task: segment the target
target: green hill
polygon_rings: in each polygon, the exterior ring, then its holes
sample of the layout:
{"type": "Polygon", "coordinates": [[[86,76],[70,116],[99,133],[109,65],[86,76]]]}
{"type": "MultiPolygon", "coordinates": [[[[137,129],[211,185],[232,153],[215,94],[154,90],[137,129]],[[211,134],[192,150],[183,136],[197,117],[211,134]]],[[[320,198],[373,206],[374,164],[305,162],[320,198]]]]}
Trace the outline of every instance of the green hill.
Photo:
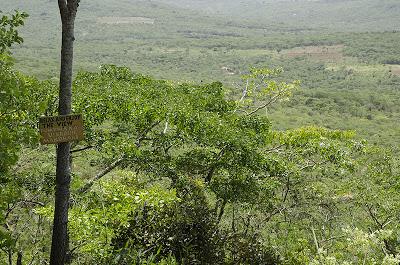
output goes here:
{"type": "MultiPolygon", "coordinates": [[[[21,31],[26,14],[15,12],[0,18],[0,264],[52,264],[54,248],[67,253],[56,260],[73,265],[176,264],[329,265],[400,265],[400,65],[398,5],[395,1],[284,1],[104,0],[82,0],[76,25],[71,110],[84,118],[84,140],[71,142],[71,151],[60,146],[40,144],[40,131],[65,141],[64,132],[75,133],[79,126],[64,127],[68,122],[37,124],[41,117],[57,116],[59,108],[60,20],[56,0],[0,0],[3,12],[18,8],[31,14],[21,31]],[[64,196],[62,224],[67,226],[66,243],[51,244],[51,229],[58,213],[54,195],[64,196]]],[[[54,234],[53,242],[64,237],[54,234]]]]}
{"type": "Polygon", "coordinates": [[[318,0],[274,0],[254,1],[250,0],[234,1],[226,1],[222,0],[216,1],[205,0],[201,1],[189,0],[164,0],[164,2],[177,6],[195,10],[200,10],[212,14],[226,15],[233,19],[244,19],[263,26],[274,25],[289,26],[293,29],[312,30],[347,31],[369,31],[392,30],[399,30],[398,16],[400,9],[400,5],[399,1],[393,0],[318,0]]]}
{"type": "MultiPolygon", "coordinates": [[[[157,78],[181,81],[188,80],[208,82],[219,80],[229,87],[240,81],[240,76],[252,66],[284,67],[286,79],[299,79],[303,82],[302,90],[295,95],[292,102],[270,110],[269,115],[276,121],[275,126],[282,129],[315,124],[337,129],[354,129],[362,136],[374,141],[391,145],[400,139],[398,127],[400,112],[397,103],[399,99],[400,52],[398,46],[400,39],[398,16],[400,2],[392,0],[378,1],[373,0],[353,1],[205,1],[183,0],[143,1],[132,0],[118,1],[81,1],[76,28],[75,69],[96,70],[102,64],[126,65],[136,72],[149,74],[157,78]]],[[[43,78],[57,77],[59,64],[60,25],[56,1],[33,0],[29,1],[18,0],[12,1],[0,0],[3,11],[18,9],[26,11],[31,15],[22,31],[25,41],[23,45],[14,49],[17,67],[24,72],[43,78]]]]}

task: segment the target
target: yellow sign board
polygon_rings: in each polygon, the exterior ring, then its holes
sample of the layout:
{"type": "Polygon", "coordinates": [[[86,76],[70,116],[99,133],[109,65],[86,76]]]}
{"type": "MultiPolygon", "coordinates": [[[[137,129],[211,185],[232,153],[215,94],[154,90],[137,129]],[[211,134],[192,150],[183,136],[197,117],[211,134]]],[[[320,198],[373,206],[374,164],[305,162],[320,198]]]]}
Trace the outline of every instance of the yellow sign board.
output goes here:
{"type": "Polygon", "coordinates": [[[39,118],[39,129],[41,137],[41,144],[54,144],[66,142],[83,140],[84,138],[83,120],[82,115],[78,114],[79,115],[71,115],[48,117],[43,117],[39,118]]]}

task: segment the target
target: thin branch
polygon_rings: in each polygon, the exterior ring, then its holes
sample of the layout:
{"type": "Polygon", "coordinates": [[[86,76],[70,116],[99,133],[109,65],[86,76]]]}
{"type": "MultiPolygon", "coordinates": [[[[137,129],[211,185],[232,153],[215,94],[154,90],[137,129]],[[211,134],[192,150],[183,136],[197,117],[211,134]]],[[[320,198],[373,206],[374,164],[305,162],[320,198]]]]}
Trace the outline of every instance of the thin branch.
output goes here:
{"type": "Polygon", "coordinates": [[[373,214],[372,207],[368,205],[366,205],[368,212],[370,216],[375,222],[379,227],[381,229],[383,228],[383,224],[379,222],[379,221],[374,213],[373,214]]]}
{"type": "Polygon", "coordinates": [[[316,249],[317,252],[319,249],[319,244],[316,236],[315,231],[313,226],[311,226],[311,229],[313,237],[314,242],[316,249]]]}
{"type": "Polygon", "coordinates": [[[281,148],[285,146],[287,144],[285,143],[284,143],[266,150],[266,151],[264,152],[269,153],[282,150],[281,148]]]}
{"type": "Polygon", "coordinates": [[[94,148],[94,146],[87,146],[79,149],[75,149],[70,151],[71,155],[73,153],[75,153],[83,151],[94,148]]]}
{"type": "Polygon", "coordinates": [[[146,129],[140,134],[135,143],[136,145],[136,147],[140,147],[140,143],[146,136],[150,131],[162,122],[161,120],[159,121],[157,121],[150,126],[150,127],[146,129]]]}
{"type": "Polygon", "coordinates": [[[226,198],[225,200],[224,198],[221,205],[221,208],[218,215],[217,224],[219,224],[223,216],[227,202],[226,198]]]}
{"type": "Polygon", "coordinates": [[[0,113],[0,118],[7,115],[10,115],[17,112],[17,110],[15,110],[8,112],[0,113]]]}
{"type": "Polygon", "coordinates": [[[240,98],[239,103],[241,103],[247,95],[249,84],[249,80],[247,79],[245,88],[244,89],[242,93],[242,97],[240,98]]]}
{"type": "MultiPolygon", "coordinates": [[[[95,182],[102,178],[110,172],[121,164],[125,159],[124,157],[118,159],[112,163],[106,168],[99,173],[87,183],[80,189],[78,191],[79,194],[82,194],[86,192],[93,186],[95,182]]],[[[158,121],[154,123],[140,134],[135,143],[136,147],[139,148],[141,143],[145,138],[146,140],[146,135],[155,127],[161,123],[161,121],[158,121]]]]}
{"type": "Polygon", "coordinates": [[[165,122],[165,127],[163,131],[163,134],[166,134],[168,129],[168,121],[165,122]]]}
{"type": "Polygon", "coordinates": [[[12,265],[13,263],[13,253],[12,249],[9,249],[8,252],[8,259],[9,265],[12,265]]]}
{"type": "Polygon", "coordinates": [[[387,221],[384,222],[382,226],[382,230],[384,228],[391,223],[392,223],[392,222],[394,218],[388,218],[387,221]]]}
{"type": "Polygon", "coordinates": [[[278,93],[278,94],[274,96],[266,103],[258,107],[252,111],[246,114],[249,116],[254,114],[260,110],[265,108],[272,104],[272,103],[276,102],[281,94],[282,93],[278,93]]]}
{"type": "MultiPolygon", "coordinates": [[[[242,95],[238,103],[236,109],[235,107],[234,113],[236,113],[239,109],[240,111],[239,107],[240,103],[242,103],[247,95],[248,94],[249,80],[248,78],[246,81],[246,85],[244,89],[243,90],[242,95]]],[[[240,87],[238,86],[237,86],[238,88],[240,87]]]]}
{"type": "Polygon", "coordinates": [[[217,166],[217,162],[219,162],[222,158],[228,145],[225,145],[220,151],[214,163],[209,170],[209,171],[205,179],[208,184],[210,182],[215,171],[217,166]]]}
{"type": "MultiPolygon", "coordinates": [[[[11,204],[8,204],[6,214],[4,216],[4,220],[7,220],[9,216],[12,212],[17,206],[18,202],[16,202],[12,204],[12,206],[9,205],[11,204]]],[[[8,228],[8,226],[6,222],[5,224],[7,227],[5,227],[8,231],[7,226],[8,228]]]]}
{"type": "Polygon", "coordinates": [[[81,243],[74,247],[70,250],[70,255],[73,256],[74,251],[78,250],[79,248],[88,243],[87,242],[86,240],[83,240],[81,243]]]}
{"type": "Polygon", "coordinates": [[[323,244],[328,242],[331,241],[344,238],[345,236],[341,235],[343,236],[335,236],[325,239],[321,240],[320,243],[323,244]]]}
{"type": "Polygon", "coordinates": [[[287,209],[285,205],[284,207],[283,205],[287,200],[290,190],[290,178],[291,177],[287,176],[286,184],[286,188],[284,192],[283,197],[281,204],[282,206],[278,208],[277,208],[273,211],[265,218],[264,217],[263,223],[269,222],[272,218],[273,217],[278,214],[287,209]]]}
{"type": "Polygon", "coordinates": [[[36,201],[28,200],[22,200],[24,201],[20,201],[20,203],[29,204],[37,205],[40,206],[44,207],[45,205],[44,203],[36,201]]]}
{"type": "Polygon", "coordinates": [[[285,203],[288,197],[288,195],[290,191],[290,179],[288,175],[286,183],[286,188],[285,193],[283,198],[282,203],[285,203]]]}
{"type": "Polygon", "coordinates": [[[329,161],[330,160],[326,160],[318,163],[314,161],[313,160],[311,164],[304,165],[304,166],[300,168],[300,171],[302,171],[309,168],[314,168],[314,167],[323,165],[328,163],[329,161]]]}
{"type": "Polygon", "coordinates": [[[236,232],[235,217],[235,203],[232,203],[232,219],[231,228],[233,232],[236,232]]]}
{"type": "Polygon", "coordinates": [[[93,178],[80,189],[77,192],[81,194],[84,193],[90,189],[94,184],[97,181],[106,175],[121,164],[124,160],[124,158],[121,158],[115,161],[102,171],[93,178]]]}

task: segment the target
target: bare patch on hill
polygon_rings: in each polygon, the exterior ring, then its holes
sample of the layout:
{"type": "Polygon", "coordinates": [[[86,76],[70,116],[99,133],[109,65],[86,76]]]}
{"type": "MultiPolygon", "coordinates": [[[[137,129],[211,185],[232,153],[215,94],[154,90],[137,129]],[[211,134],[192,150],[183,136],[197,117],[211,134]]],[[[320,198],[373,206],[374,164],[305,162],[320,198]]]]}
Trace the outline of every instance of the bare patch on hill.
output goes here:
{"type": "Polygon", "coordinates": [[[97,20],[98,23],[105,24],[112,24],[110,25],[119,24],[151,24],[151,25],[155,23],[155,20],[151,18],[141,17],[98,17],[97,20]]]}
{"type": "Polygon", "coordinates": [[[330,66],[326,67],[326,70],[336,71],[343,70],[347,71],[350,73],[355,72],[353,73],[364,74],[385,73],[389,73],[393,75],[400,76],[400,65],[389,65],[375,64],[371,65],[361,64],[349,65],[337,64],[333,64],[330,66]]]}
{"type": "Polygon", "coordinates": [[[390,68],[391,73],[395,75],[400,76],[400,65],[391,65],[390,68]]]}
{"type": "Polygon", "coordinates": [[[302,56],[317,60],[335,62],[343,60],[344,56],[343,53],[344,45],[334,45],[330,46],[308,46],[298,47],[281,51],[280,54],[284,56],[293,58],[294,57],[298,57],[302,56]]]}
{"type": "Polygon", "coordinates": [[[231,68],[224,66],[225,67],[221,67],[221,71],[222,69],[226,74],[231,75],[235,75],[235,71],[231,68]]]}

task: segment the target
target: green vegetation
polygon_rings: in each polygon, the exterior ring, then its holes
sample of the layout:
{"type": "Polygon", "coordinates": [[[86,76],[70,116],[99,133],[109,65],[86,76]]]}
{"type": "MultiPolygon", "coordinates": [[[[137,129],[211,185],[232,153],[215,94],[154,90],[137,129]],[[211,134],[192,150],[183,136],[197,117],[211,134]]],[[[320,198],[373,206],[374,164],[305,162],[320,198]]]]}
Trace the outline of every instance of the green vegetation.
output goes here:
{"type": "MultiPolygon", "coordinates": [[[[107,1],[96,2],[82,1],[78,15],[76,56],[77,66],[73,87],[73,113],[82,113],[85,119],[85,141],[72,143],[73,180],[70,212],[68,264],[314,264],[377,264],[394,265],[400,263],[400,161],[398,156],[400,108],[400,87],[397,14],[400,6],[396,1],[210,1],[161,1],[107,1]],[[341,21],[364,21],[345,28],[341,21]]],[[[30,19],[25,13],[3,16],[0,27],[0,264],[14,264],[19,259],[25,264],[48,264],[49,258],[55,182],[55,147],[38,145],[37,117],[57,115],[57,82],[58,48],[57,7],[55,1],[27,1],[0,1],[4,10],[19,9],[29,11],[30,19]]]]}
{"type": "MultiPolygon", "coordinates": [[[[184,1],[118,1],[107,0],[100,3],[82,0],[77,20],[76,47],[76,69],[96,71],[101,64],[125,65],[138,73],[146,73],[158,78],[178,81],[211,82],[218,80],[231,87],[240,81],[240,77],[250,66],[276,68],[281,67],[285,69],[284,80],[302,80],[302,89],[296,93],[293,104],[269,110],[269,116],[278,130],[317,124],[328,128],[356,130],[358,135],[378,144],[397,145],[400,138],[398,127],[399,115],[397,109],[399,94],[399,81],[400,69],[398,65],[400,34],[398,30],[397,15],[400,4],[395,0],[341,1],[240,1],[184,1]]],[[[28,11],[30,15],[27,25],[22,31],[26,41],[22,46],[15,46],[16,68],[43,79],[58,76],[59,45],[59,27],[52,25],[60,25],[57,7],[52,1],[0,1],[4,10],[20,9],[28,11]]]]}

